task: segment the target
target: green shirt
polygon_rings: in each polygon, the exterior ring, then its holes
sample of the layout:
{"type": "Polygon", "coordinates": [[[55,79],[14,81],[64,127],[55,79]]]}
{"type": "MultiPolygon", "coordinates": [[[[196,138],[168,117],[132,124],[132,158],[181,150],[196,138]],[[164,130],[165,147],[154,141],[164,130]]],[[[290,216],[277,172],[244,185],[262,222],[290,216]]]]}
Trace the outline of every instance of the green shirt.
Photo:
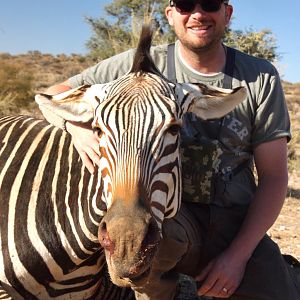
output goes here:
{"type": "MultiPolygon", "coordinates": [[[[183,201],[191,201],[203,203],[213,203],[220,206],[243,205],[248,205],[253,197],[256,187],[252,170],[253,148],[258,144],[283,137],[290,139],[290,121],[280,78],[276,69],[272,64],[265,60],[253,57],[236,50],[232,87],[246,86],[248,93],[247,99],[222,119],[209,121],[203,121],[190,113],[184,116],[181,138],[182,167],[183,177],[183,201]]],[[[75,76],[69,79],[70,85],[74,87],[84,84],[107,83],[129,72],[133,61],[134,50],[130,50],[105,60],[75,76]]],[[[176,77],[178,82],[201,82],[209,85],[222,87],[225,74],[221,72],[212,76],[206,76],[191,69],[181,59],[178,50],[178,41],[175,45],[175,57],[176,77]]],[[[151,47],[151,54],[156,65],[163,74],[167,77],[167,45],[151,47]]]]}

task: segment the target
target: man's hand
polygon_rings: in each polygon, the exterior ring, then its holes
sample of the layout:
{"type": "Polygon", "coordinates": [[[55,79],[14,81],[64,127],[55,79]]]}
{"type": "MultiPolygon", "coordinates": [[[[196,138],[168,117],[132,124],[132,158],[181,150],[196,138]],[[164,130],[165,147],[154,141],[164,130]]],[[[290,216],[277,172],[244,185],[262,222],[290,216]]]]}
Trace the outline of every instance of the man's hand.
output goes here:
{"type": "MultiPolygon", "coordinates": [[[[72,136],[73,143],[79,154],[81,158],[83,163],[90,173],[93,174],[95,171],[95,167],[99,166],[100,162],[99,149],[99,139],[97,135],[93,133],[91,123],[86,123],[86,124],[68,121],[67,121],[65,125],[67,130],[72,136]]],[[[52,86],[45,91],[45,93],[51,95],[55,95],[67,91],[71,89],[71,85],[68,80],[59,84],[52,86]]],[[[45,117],[51,124],[56,125],[56,124],[45,115],[45,117]]]]}
{"type": "Polygon", "coordinates": [[[83,163],[90,173],[93,174],[95,171],[96,166],[99,166],[100,162],[99,143],[99,139],[97,135],[93,131],[90,123],[82,124],[84,123],[77,123],[69,121],[66,124],[66,129],[72,136],[73,141],[74,145],[78,152],[81,158],[83,163]]]}
{"type": "Polygon", "coordinates": [[[229,298],[236,290],[240,284],[244,275],[245,269],[247,263],[247,259],[237,259],[236,255],[229,250],[227,250],[220,255],[209,263],[194,280],[202,282],[201,286],[198,290],[198,295],[203,296],[223,298],[229,298]]]}

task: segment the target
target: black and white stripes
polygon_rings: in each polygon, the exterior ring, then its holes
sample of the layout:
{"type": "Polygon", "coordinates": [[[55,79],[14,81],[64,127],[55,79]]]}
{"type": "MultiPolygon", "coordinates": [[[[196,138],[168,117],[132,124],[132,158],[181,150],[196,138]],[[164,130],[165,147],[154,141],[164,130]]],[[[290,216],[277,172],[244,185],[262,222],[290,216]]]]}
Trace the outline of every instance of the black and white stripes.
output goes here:
{"type": "MultiPolygon", "coordinates": [[[[103,214],[99,206],[99,179],[85,171],[73,146],[69,135],[43,121],[27,117],[5,117],[0,120],[0,138],[1,142],[0,151],[0,244],[1,248],[0,259],[0,279],[2,287],[8,287],[11,296],[15,299],[88,299],[100,292],[105,293],[102,282],[105,278],[105,258],[97,237],[98,226],[103,214]]],[[[0,290],[0,299],[8,299],[5,291],[0,290]]],[[[118,293],[119,289],[112,285],[111,292],[118,293]]],[[[99,299],[115,299],[108,297],[99,299]]]]}
{"type": "MultiPolygon", "coordinates": [[[[180,196],[180,180],[178,181],[180,172],[178,158],[179,134],[170,133],[168,128],[175,124],[179,124],[180,109],[174,100],[173,93],[169,85],[156,75],[148,73],[130,74],[120,80],[116,80],[106,96],[106,100],[100,103],[96,111],[94,126],[101,132],[100,136],[101,166],[108,165],[105,173],[109,175],[110,186],[112,187],[112,197],[117,198],[116,193],[121,190],[131,191],[138,194],[137,188],[142,188],[148,195],[153,214],[160,225],[164,218],[173,216],[177,211],[179,205],[178,200],[180,196]]],[[[109,198],[104,200],[109,208],[114,198],[109,198]]]]}

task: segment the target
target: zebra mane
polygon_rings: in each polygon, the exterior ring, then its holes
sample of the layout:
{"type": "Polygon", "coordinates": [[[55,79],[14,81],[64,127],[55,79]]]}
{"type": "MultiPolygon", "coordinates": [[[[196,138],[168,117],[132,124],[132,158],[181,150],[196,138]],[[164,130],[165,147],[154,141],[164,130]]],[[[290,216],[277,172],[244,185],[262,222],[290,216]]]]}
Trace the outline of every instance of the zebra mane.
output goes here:
{"type": "Polygon", "coordinates": [[[152,30],[150,25],[143,25],[141,33],[136,51],[134,58],[132,67],[130,72],[134,73],[141,72],[147,72],[156,74],[162,76],[161,72],[159,71],[154,63],[152,58],[150,55],[150,49],[152,42],[153,34],[153,30],[152,30]]]}

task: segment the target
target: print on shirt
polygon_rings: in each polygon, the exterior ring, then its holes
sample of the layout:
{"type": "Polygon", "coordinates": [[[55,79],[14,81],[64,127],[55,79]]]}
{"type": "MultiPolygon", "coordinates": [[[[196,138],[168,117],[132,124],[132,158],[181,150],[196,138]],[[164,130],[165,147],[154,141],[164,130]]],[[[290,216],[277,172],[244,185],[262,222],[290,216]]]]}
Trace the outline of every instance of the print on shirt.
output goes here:
{"type": "Polygon", "coordinates": [[[241,148],[241,142],[249,137],[249,133],[246,127],[238,120],[234,116],[230,114],[221,119],[209,121],[203,121],[199,119],[192,114],[188,114],[184,120],[184,125],[181,134],[181,155],[182,167],[183,189],[182,197],[183,201],[199,202],[205,204],[221,201],[225,203],[231,199],[224,199],[226,192],[226,183],[222,178],[227,178],[238,165],[248,159],[249,154],[244,152],[241,148]],[[216,197],[220,199],[213,199],[216,197]]]}

